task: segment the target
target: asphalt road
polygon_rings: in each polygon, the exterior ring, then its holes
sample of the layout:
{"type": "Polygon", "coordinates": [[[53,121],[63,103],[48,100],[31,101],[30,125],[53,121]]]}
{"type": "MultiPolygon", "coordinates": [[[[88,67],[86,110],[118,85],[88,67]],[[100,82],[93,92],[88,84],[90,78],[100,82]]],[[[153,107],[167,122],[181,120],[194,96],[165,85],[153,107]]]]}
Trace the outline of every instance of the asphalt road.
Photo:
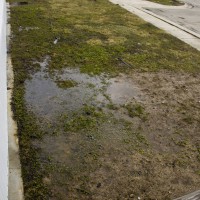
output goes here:
{"type": "Polygon", "coordinates": [[[171,21],[176,23],[190,30],[196,32],[194,33],[200,34],[200,0],[182,0],[187,4],[183,6],[171,7],[170,6],[161,8],[149,8],[148,6],[148,10],[171,21]]]}

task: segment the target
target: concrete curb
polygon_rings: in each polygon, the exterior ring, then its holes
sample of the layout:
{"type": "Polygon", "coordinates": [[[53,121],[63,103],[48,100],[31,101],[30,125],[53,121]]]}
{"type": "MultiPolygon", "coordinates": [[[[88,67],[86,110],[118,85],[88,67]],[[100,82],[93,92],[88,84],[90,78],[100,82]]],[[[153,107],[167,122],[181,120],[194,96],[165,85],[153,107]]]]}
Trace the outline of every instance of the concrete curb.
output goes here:
{"type": "Polygon", "coordinates": [[[8,87],[9,89],[7,93],[8,97],[8,124],[9,144],[9,169],[8,198],[10,200],[14,200],[14,199],[18,200],[22,200],[24,199],[23,194],[23,185],[21,173],[21,165],[19,155],[19,149],[17,131],[17,125],[15,121],[13,119],[13,113],[11,108],[13,81],[13,73],[11,59],[10,55],[8,55],[7,69],[8,77],[8,87]]]}
{"type": "Polygon", "coordinates": [[[176,199],[173,200],[199,200],[200,198],[200,190],[197,191],[192,193],[191,193],[182,197],[180,197],[176,199]]]}
{"type": "Polygon", "coordinates": [[[4,200],[8,199],[8,135],[7,116],[7,84],[6,65],[6,61],[7,57],[6,52],[6,4],[4,0],[0,0],[0,62],[0,113],[0,200],[4,200]]]}
{"type": "MultiPolygon", "coordinates": [[[[13,118],[13,114],[11,106],[13,89],[14,83],[14,76],[12,63],[10,54],[8,52],[7,57],[7,73],[8,89],[7,93],[8,105],[8,133],[9,161],[9,169],[8,198],[10,200],[14,200],[14,199],[18,200],[22,200],[24,199],[23,192],[23,184],[21,170],[21,166],[19,154],[19,148],[17,132],[17,125],[13,118]]],[[[10,24],[7,24],[7,48],[9,49],[10,34],[11,30],[10,24]]],[[[10,7],[8,3],[7,6],[7,17],[9,21],[10,15],[10,7]]]]}

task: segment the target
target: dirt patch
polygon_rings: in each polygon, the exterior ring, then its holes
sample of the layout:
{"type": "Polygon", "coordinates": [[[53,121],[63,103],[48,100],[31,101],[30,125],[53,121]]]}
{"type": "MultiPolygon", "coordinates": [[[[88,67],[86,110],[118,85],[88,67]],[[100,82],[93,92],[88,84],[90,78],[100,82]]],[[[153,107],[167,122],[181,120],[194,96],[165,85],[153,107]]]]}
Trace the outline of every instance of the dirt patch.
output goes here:
{"type": "Polygon", "coordinates": [[[39,117],[51,120],[39,122],[40,127],[49,127],[48,134],[40,141],[34,141],[34,146],[40,149],[40,161],[49,173],[43,182],[51,189],[51,199],[93,199],[170,199],[199,188],[199,167],[200,157],[199,153],[200,107],[199,75],[164,71],[153,73],[133,73],[128,75],[121,75],[115,78],[93,77],[81,73],[77,70],[67,69],[55,77],[64,79],[68,78],[80,84],[73,89],[78,91],[76,96],[69,88],[62,89],[58,87],[53,79],[43,77],[47,84],[34,79],[41,72],[37,72],[27,83],[26,91],[36,98],[37,94],[33,95],[33,88],[35,93],[40,93],[37,100],[32,101],[27,97],[27,102],[33,112],[39,117]],[[56,102],[46,99],[47,93],[55,96],[56,102]],[[38,110],[34,102],[43,102],[38,110]],[[80,101],[84,88],[85,101],[80,101]],[[40,86],[40,90],[36,87],[32,87],[37,82],[40,86]],[[40,111],[46,107],[46,115],[40,111]],[[141,106],[137,112],[136,104],[141,106]],[[49,88],[54,88],[50,93],[49,88]],[[133,115],[129,114],[130,109],[133,115]],[[145,119],[143,116],[145,111],[145,119]]]}

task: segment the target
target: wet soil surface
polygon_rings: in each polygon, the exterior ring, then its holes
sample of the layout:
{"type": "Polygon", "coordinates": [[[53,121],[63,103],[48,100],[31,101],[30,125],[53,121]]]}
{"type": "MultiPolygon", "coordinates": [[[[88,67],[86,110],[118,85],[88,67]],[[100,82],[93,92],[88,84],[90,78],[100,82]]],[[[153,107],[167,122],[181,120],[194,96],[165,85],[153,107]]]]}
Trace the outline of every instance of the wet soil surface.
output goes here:
{"type": "Polygon", "coordinates": [[[31,78],[25,82],[26,92],[25,96],[28,109],[38,117],[38,124],[46,133],[42,140],[33,140],[33,145],[40,150],[40,160],[43,166],[48,172],[42,182],[51,189],[51,199],[124,199],[170,199],[200,188],[200,103],[200,75],[164,71],[148,73],[135,72],[131,74],[121,74],[116,77],[110,77],[104,74],[97,76],[92,76],[82,73],[76,68],[70,68],[51,71],[47,68],[51,58],[47,56],[42,63],[36,62],[42,67],[39,71],[32,73],[31,78]]]}
{"type": "Polygon", "coordinates": [[[29,2],[23,1],[21,2],[14,2],[10,4],[10,8],[11,7],[21,6],[28,5],[29,2]]]}

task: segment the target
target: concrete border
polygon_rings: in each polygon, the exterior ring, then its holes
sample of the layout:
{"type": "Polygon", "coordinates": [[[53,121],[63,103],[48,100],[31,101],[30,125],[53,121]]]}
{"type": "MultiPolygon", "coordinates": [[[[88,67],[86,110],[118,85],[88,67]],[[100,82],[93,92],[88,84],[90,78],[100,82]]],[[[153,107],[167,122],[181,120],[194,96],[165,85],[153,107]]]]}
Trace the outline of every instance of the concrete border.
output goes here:
{"type": "MultiPolygon", "coordinates": [[[[200,51],[200,35],[175,23],[170,21],[151,12],[146,10],[140,5],[139,6],[135,3],[134,5],[134,0],[131,4],[129,0],[110,0],[113,4],[117,4],[121,6],[121,7],[138,16],[144,20],[148,22],[174,36],[193,47],[198,50],[200,51]]],[[[146,4],[143,5],[146,9],[151,7],[146,4]]]]}
{"type": "Polygon", "coordinates": [[[14,200],[14,199],[18,200],[22,200],[24,199],[23,194],[23,186],[21,170],[21,166],[19,154],[19,148],[17,132],[17,125],[15,121],[13,119],[13,113],[11,107],[12,96],[13,80],[13,71],[11,59],[10,55],[8,55],[7,69],[8,77],[8,87],[9,89],[7,94],[8,96],[8,124],[9,144],[9,174],[8,193],[8,199],[10,200],[14,200]]]}
{"type": "Polygon", "coordinates": [[[6,5],[5,0],[0,0],[0,62],[0,113],[0,200],[4,200],[8,199],[8,135],[7,116],[7,84],[6,65],[6,61],[7,59],[6,52],[6,5]]]}
{"type": "MultiPolygon", "coordinates": [[[[22,179],[21,166],[19,154],[19,148],[17,132],[17,124],[14,120],[13,118],[13,114],[11,106],[13,89],[14,83],[14,76],[12,62],[10,55],[8,51],[7,58],[7,79],[8,89],[7,93],[8,105],[8,138],[9,158],[9,173],[8,194],[8,199],[10,200],[14,200],[14,199],[18,200],[22,200],[24,199],[23,192],[23,183],[22,179]]],[[[7,49],[9,49],[9,44],[11,32],[11,28],[9,23],[8,21],[7,28],[7,49]]],[[[9,22],[10,14],[10,7],[8,3],[7,6],[7,16],[9,22]]]]}
{"type": "Polygon", "coordinates": [[[197,191],[192,193],[191,193],[182,197],[180,197],[176,199],[173,200],[199,200],[200,198],[200,190],[197,191]]]}

